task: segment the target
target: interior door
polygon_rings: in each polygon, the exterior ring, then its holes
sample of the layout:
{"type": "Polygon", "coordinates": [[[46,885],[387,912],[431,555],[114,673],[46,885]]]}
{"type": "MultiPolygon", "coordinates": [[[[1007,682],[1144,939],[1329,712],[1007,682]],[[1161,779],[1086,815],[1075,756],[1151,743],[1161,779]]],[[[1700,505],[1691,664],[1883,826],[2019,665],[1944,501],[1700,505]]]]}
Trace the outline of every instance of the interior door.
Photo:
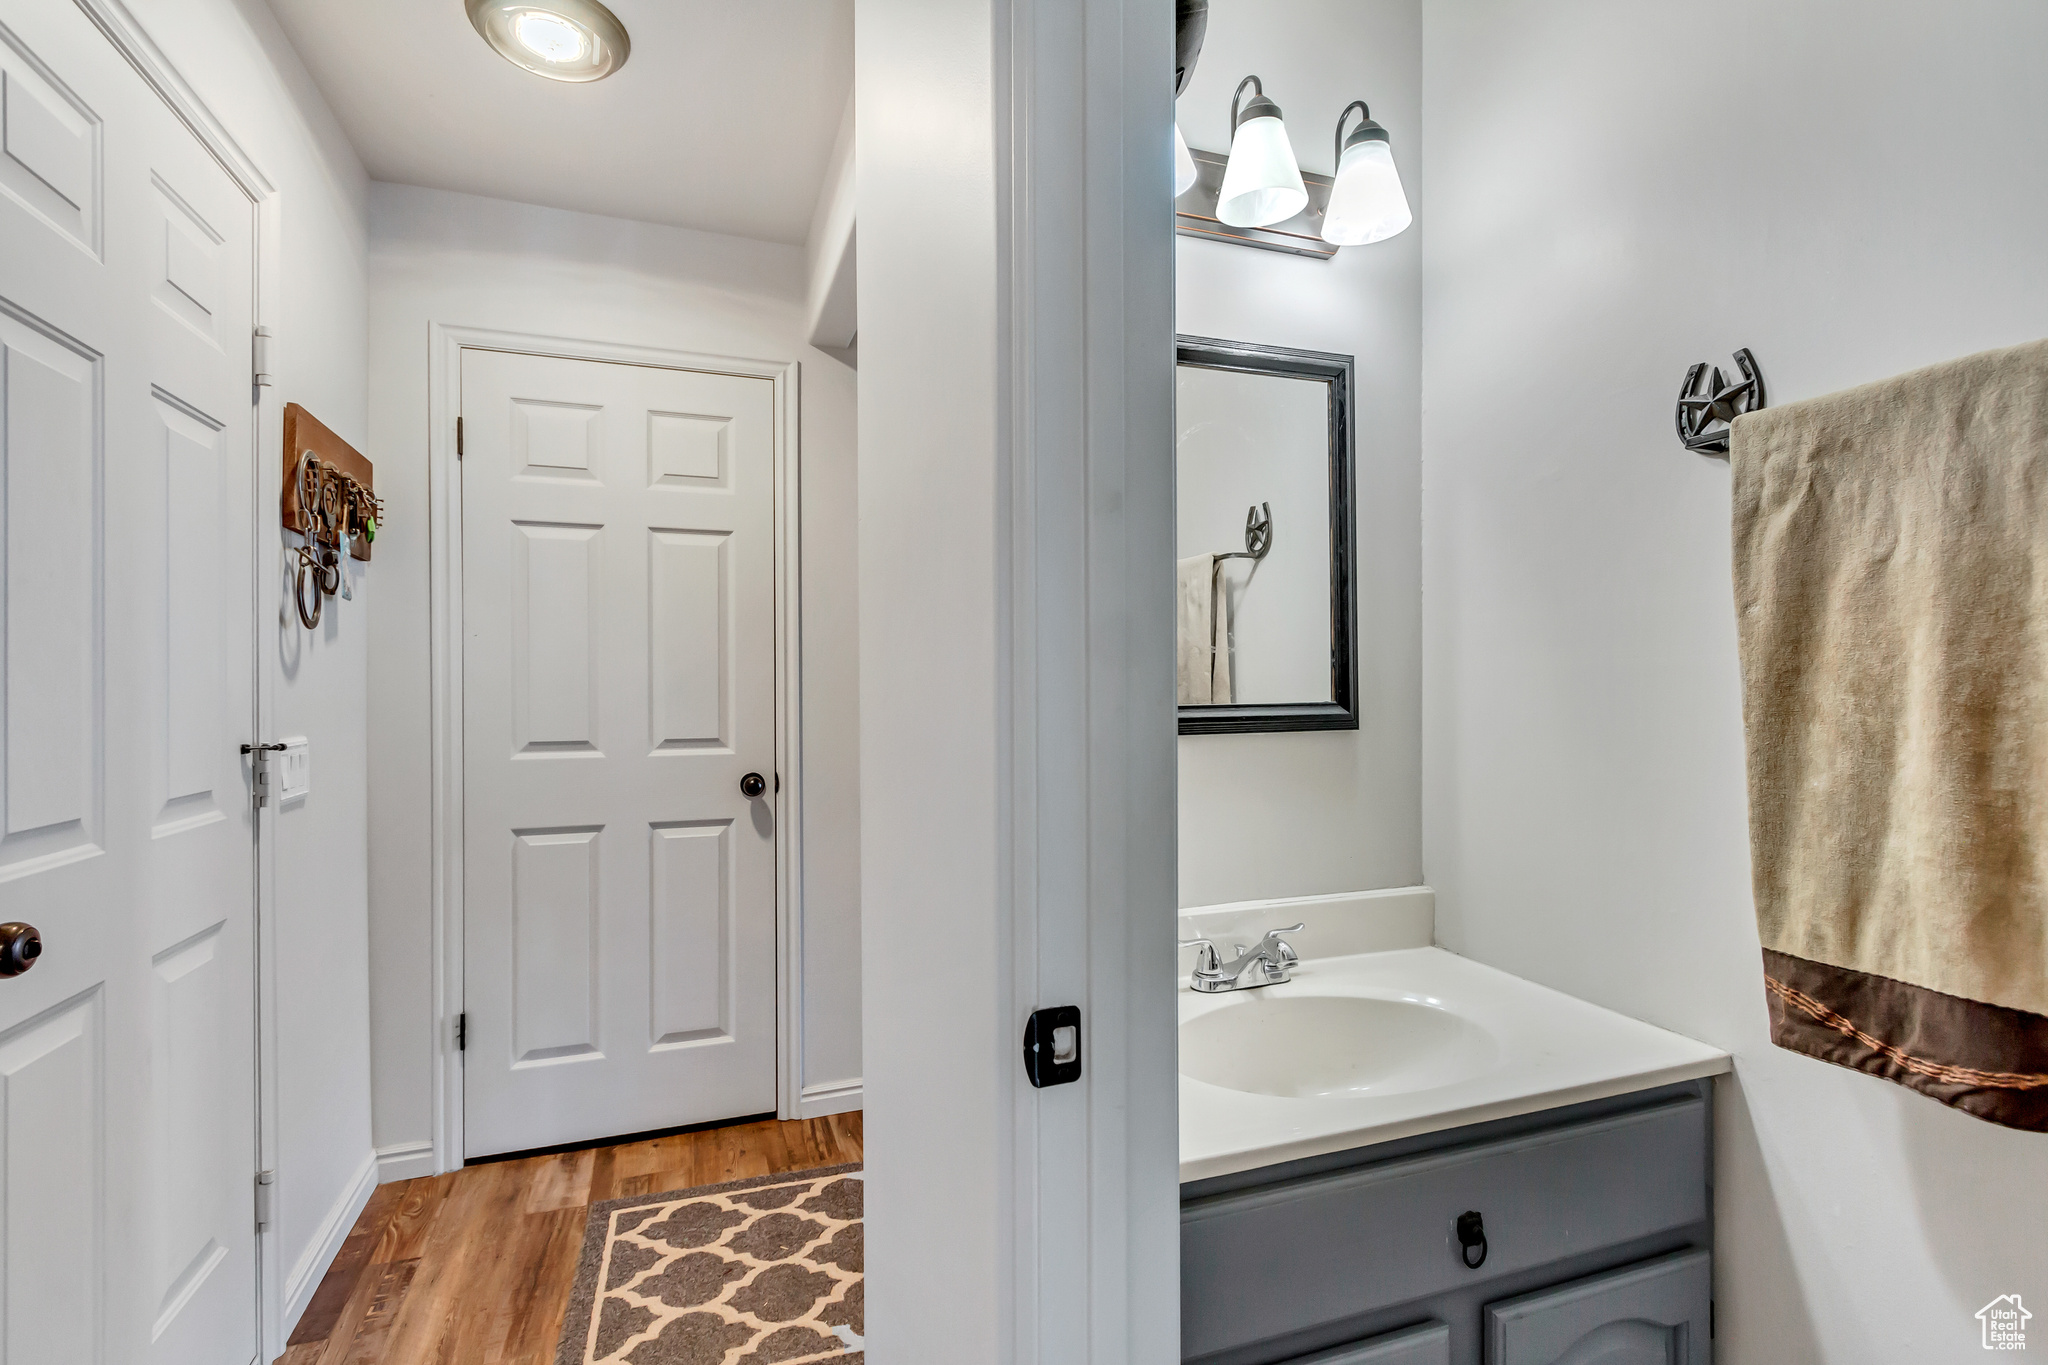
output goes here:
{"type": "Polygon", "coordinates": [[[0,981],[0,1357],[9,1365],[244,1363],[256,1354],[253,812],[239,745],[252,734],[255,643],[250,370],[254,218],[251,202],[74,4],[0,0],[0,602],[0,808],[0,919],[36,925],[45,949],[31,971],[0,981]]]}
{"type": "Polygon", "coordinates": [[[464,659],[465,1151],[474,1157],[773,1111],[776,1104],[773,384],[760,378],[469,349],[461,358],[464,659]],[[764,784],[757,797],[741,790],[750,772],[764,784]]]}

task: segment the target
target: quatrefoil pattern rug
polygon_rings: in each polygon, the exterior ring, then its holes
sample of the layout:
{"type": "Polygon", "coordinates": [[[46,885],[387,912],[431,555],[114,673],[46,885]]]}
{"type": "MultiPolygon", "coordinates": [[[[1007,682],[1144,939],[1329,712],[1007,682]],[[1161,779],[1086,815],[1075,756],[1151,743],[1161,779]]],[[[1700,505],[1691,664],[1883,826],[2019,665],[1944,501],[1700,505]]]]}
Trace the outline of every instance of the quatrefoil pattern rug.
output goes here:
{"type": "Polygon", "coordinates": [[[593,1204],[557,1356],[557,1365],[859,1365],[863,1360],[863,1180],[857,1164],[593,1204]]]}

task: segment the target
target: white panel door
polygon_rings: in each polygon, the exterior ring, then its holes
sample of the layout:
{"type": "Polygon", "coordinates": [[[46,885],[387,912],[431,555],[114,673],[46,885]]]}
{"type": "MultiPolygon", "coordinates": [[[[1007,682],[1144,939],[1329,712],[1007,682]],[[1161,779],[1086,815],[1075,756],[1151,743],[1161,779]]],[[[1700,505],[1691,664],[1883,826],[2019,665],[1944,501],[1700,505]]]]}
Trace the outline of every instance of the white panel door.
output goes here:
{"type": "Polygon", "coordinates": [[[42,932],[45,953],[29,973],[0,981],[0,1365],[240,1365],[256,1355],[255,1146],[252,812],[239,744],[251,734],[255,642],[250,348],[254,210],[245,196],[74,4],[0,0],[0,645],[0,921],[28,921],[42,932]]]}
{"type": "Polygon", "coordinates": [[[773,385],[767,379],[469,349],[462,352],[464,701],[465,1151],[475,1157],[774,1111],[776,1103],[773,385]],[[747,773],[761,774],[769,789],[756,800],[740,790],[747,773]]]}

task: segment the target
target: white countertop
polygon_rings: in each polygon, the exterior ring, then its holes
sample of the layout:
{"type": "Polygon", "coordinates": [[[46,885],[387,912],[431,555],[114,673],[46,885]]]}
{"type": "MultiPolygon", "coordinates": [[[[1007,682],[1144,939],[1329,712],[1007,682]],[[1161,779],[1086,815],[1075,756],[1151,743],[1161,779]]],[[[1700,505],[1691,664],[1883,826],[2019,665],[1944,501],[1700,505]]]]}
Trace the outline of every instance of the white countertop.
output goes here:
{"type": "MultiPolygon", "coordinates": [[[[1207,994],[1179,990],[1184,1074],[1179,1078],[1180,1180],[1185,1182],[1722,1073],[1731,1066],[1726,1052],[1430,946],[1305,959],[1288,982],[1248,991],[1207,994]],[[1431,1059],[1392,1069],[1384,1080],[1312,1097],[1249,1093],[1190,1078],[1185,1070],[1216,1070],[1189,1052],[1236,1022],[1219,1018],[1188,1031],[1189,1021],[1220,1010],[1247,1009],[1300,997],[1348,997],[1410,1004],[1457,1017],[1422,1032],[1442,1039],[1443,1080],[1434,1079],[1431,1059]]],[[[1282,1005],[1239,1017],[1249,1024],[1301,1006],[1282,1005]]]]}

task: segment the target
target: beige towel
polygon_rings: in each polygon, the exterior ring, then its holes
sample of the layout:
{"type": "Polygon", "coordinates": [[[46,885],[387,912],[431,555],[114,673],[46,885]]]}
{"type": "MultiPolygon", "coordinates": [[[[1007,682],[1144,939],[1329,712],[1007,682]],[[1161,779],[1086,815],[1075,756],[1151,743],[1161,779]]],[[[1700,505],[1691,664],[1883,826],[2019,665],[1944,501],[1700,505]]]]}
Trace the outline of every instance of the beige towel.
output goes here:
{"type": "Polygon", "coordinates": [[[1737,418],[1732,431],[1734,571],[1744,689],[1754,890],[1775,1042],[1908,1085],[1992,1121],[2048,1132],[2048,341],[1961,359],[1872,385],[1737,418]]]}
{"type": "Polygon", "coordinates": [[[1231,701],[1232,691],[1228,637],[1227,589],[1216,554],[1204,554],[1177,560],[1177,652],[1178,698],[1181,705],[1227,704],[1231,701]]]}
{"type": "Polygon", "coordinates": [[[1219,558],[1215,565],[1211,620],[1211,703],[1219,705],[1235,702],[1228,576],[1223,567],[1224,561],[1219,558]]]}

